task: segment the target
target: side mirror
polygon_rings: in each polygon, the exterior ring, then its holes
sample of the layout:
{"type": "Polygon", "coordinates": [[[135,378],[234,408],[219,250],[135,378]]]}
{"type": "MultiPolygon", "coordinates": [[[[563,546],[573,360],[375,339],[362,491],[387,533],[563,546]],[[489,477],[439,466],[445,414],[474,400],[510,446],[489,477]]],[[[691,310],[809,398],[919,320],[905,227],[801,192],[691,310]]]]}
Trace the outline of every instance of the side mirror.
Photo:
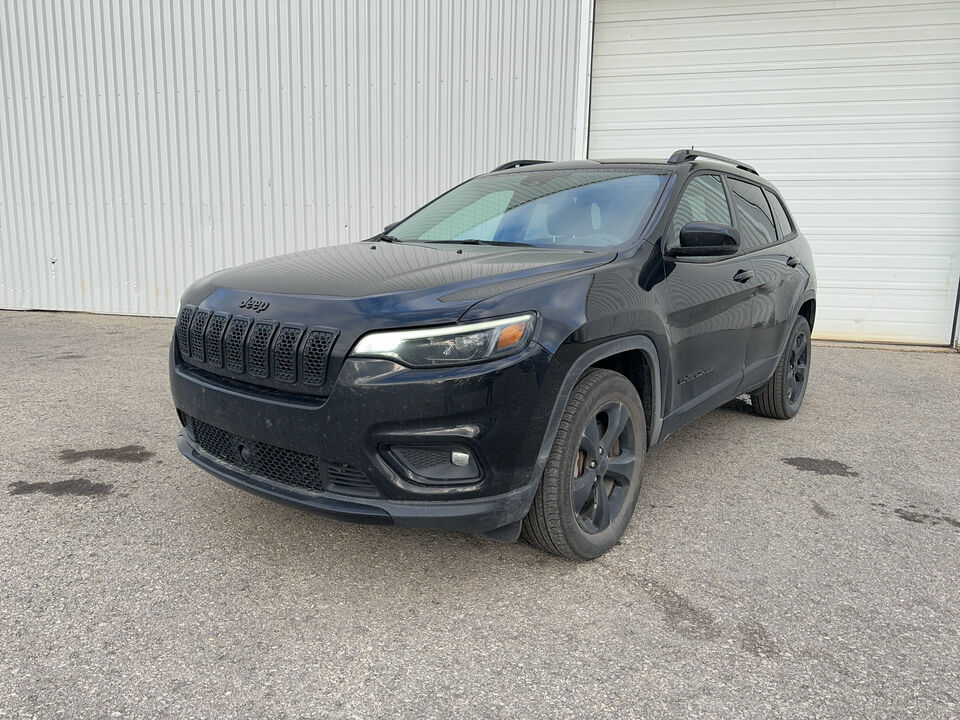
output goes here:
{"type": "Polygon", "coordinates": [[[670,249],[668,254],[675,256],[723,256],[735,254],[739,248],[739,237],[737,231],[731,227],[719,224],[699,222],[690,222],[682,228],[679,235],[679,245],[670,249]]]}
{"type": "Polygon", "coordinates": [[[400,224],[400,221],[396,221],[383,227],[383,234],[387,234],[391,231],[398,225],[400,224]]]}

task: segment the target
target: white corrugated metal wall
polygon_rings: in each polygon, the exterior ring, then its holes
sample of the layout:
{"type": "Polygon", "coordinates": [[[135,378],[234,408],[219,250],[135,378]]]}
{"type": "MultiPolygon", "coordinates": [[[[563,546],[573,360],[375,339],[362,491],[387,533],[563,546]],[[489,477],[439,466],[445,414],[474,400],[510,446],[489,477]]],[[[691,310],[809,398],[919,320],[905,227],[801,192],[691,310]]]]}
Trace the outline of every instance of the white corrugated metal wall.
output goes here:
{"type": "Polygon", "coordinates": [[[1,0],[0,15],[0,307],[60,309],[143,314],[174,314],[180,292],[194,277],[268,255],[364,238],[458,181],[515,157],[569,158],[583,155],[589,0],[448,0],[392,2],[345,0],[266,2],[228,0],[143,2],[84,0],[1,0]]]}
{"type": "Polygon", "coordinates": [[[960,1],[804,0],[788,3],[775,0],[596,0],[589,149],[590,157],[665,156],[674,149],[694,145],[752,162],[780,188],[814,249],[820,284],[815,335],[822,338],[948,344],[954,326],[960,268],[960,1]]]}

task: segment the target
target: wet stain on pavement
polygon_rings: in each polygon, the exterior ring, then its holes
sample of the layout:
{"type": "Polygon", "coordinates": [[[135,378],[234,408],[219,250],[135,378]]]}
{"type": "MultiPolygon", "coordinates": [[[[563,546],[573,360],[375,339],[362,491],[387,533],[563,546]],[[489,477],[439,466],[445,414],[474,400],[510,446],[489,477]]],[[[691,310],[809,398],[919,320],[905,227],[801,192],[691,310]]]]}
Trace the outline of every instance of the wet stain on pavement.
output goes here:
{"type": "Polygon", "coordinates": [[[782,461],[802,471],[814,472],[819,475],[826,476],[853,477],[859,476],[859,473],[851,470],[850,466],[834,460],[803,457],[796,457],[792,458],[783,458],[782,461]]]}
{"type": "Polygon", "coordinates": [[[893,510],[894,514],[901,519],[909,522],[934,526],[944,524],[960,529],[960,521],[949,516],[938,513],[925,513],[912,509],[898,507],[893,510]]]}
{"type": "Polygon", "coordinates": [[[646,593],[654,605],[661,613],[665,622],[670,629],[687,638],[701,640],[716,640],[721,634],[718,622],[708,610],[699,607],[683,595],[655,579],[641,576],[629,571],[614,568],[618,576],[633,584],[646,593]]]}
{"type": "Polygon", "coordinates": [[[639,582],[657,608],[663,615],[668,625],[679,634],[692,639],[705,640],[715,640],[720,634],[716,619],[706,610],[698,607],[681,594],[659,582],[648,578],[639,582]]]}
{"type": "Polygon", "coordinates": [[[69,495],[74,496],[104,496],[113,493],[113,484],[94,482],[82,477],[52,482],[35,482],[31,483],[22,481],[14,482],[9,485],[9,495],[24,495],[41,493],[57,497],[69,495]]]}
{"type": "Polygon", "coordinates": [[[761,623],[754,621],[745,621],[739,623],[737,627],[739,638],[739,644],[742,650],[757,657],[776,657],[781,653],[774,638],[761,623]]]}
{"type": "Polygon", "coordinates": [[[812,502],[812,507],[815,513],[822,518],[831,519],[835,517],[835,514],[831,512],[815,501],[812,502]]]}
{"type": "Polygon", "coordinates": [[[103,460],[124,463],[142,463],[153,457],[156,453],[146,450],[142,445],[129,445],[117,448],[103,448],[84,450],[65,449],[59,452],[59,460],[69,463],[75,463],[86,459],[103,460]]]}

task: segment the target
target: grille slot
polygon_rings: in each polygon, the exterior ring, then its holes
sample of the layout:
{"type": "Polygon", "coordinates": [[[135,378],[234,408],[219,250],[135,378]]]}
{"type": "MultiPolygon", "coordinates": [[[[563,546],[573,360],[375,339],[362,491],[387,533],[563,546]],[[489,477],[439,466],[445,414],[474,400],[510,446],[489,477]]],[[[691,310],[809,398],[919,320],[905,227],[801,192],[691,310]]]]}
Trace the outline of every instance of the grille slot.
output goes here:
{"type": "Polygon", "coordinates": [[[228,325],[225,356],[227,369],[237,373],[244,373],[244,343],[251,320],[242,316],[233,318],[228,325]]]}
{"type": "Polygon", "coordinates": [[[331,491],[343,494],[367,497],[379,497],[380,493],[363,472],[349,465],[331,464],[328,467],[328,486],[331,491]]]}
{"type": "Polygon", "coordinates": [[[193,316],[193,320],[190,326],[190,356],[202,362],[205,360],[204,347],[204,335],[209,317],[211,313],[205,310],[196,310],[193,316]]]}
{"type": "Polygon", "coordinates": [[[256,377],[265,378],[269,377],[269,371],[268,352],[270,341],[275,329],[275,324],[257,320],[250,331],[247,341],[247,351],[246,360],[248,373],[256,377]]]}
{"type": "Polygon", "coordinates": [[[223,339],[229,316],[219,313],[214,313],[210,319],[207,328],[205,342],[205,349],[206,361],[218,367],[223,367],[223,339]]]}
{"type": "Polygon", "coordinates": [[[320,386],[324,384],[326,376],[329,353],[336,335],[336,333],[318,330],[313,330],[308,333],[303,350],[303,369],[302,376],[304,384],[320,386]]]}
{"type": "Polygon", "coordinates": [[[382,496],[376,487],[363,472],[349,465],[331,464],[315,456],[244,438],[183,413],[186,427],[192,431],[196,444],[207,453],[224,462],[241,468],[246,472],[265,478],[275,483],[302,491],[317,492],[330,491],[354,496],[377,497],[382,496]]]}
{"type": "Polygon", "coordinates": [[[179,351],[182,357],[190,357],[190,329],[194,311],[193,306],[184,306],[180,312],[176,326],[176,334],[179,351]]]}
{"type": "Polygon", "coordinates": [[[274,376],[278,381],[286,383],[295,383],[297,373],[297,351],[303,331],[300,327],[284,326],[279,330],[274,344],[273,359],[274,376]]]}

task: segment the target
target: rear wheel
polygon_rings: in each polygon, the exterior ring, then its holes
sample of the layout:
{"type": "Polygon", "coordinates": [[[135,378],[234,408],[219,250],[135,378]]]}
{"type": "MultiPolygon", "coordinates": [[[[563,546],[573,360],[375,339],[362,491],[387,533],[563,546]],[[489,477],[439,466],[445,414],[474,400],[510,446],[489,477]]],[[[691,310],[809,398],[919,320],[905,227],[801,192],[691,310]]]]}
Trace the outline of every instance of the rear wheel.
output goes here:
{"type": "Polygon", "coordinates": [[[809,324],[804,317],[798,315],[786,346],[773,375],[765,386],[751,395],[754,411],[761,416],[782,419],[792,418],[798,411],[804,396],[809,377],[811,350],[809,324]]]}
{"type": "Polygon", "coordinates": [[[624,376],[609,370],[591,370],[578,382],[567,404],[539,487],[530,510],[522,524],[522,536],[531,544],[545,551],[575,559],[595,558],[605,552],[619,540],[628,525],[637,501],[646,445],[646,429],[643,408],[635,387],[624,376]]]}

